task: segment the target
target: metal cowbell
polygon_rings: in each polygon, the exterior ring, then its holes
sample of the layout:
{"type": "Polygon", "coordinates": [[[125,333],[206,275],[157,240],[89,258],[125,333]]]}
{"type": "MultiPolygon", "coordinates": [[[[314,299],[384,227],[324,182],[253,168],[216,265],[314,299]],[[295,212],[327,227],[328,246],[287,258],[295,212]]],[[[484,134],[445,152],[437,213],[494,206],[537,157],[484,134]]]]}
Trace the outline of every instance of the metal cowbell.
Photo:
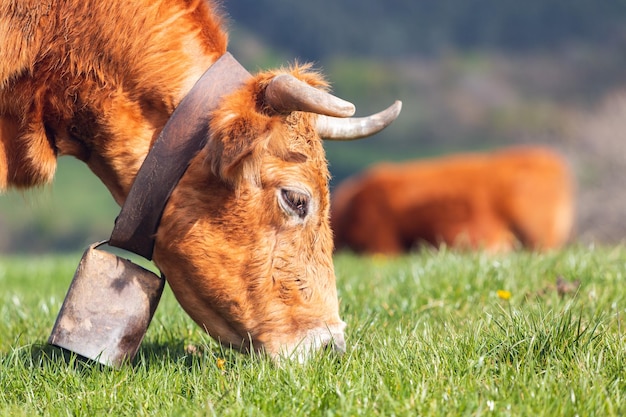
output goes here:
{"type": "Polygon", "coordinates": [[[86,358],[116,367],[134,358],[156,309],[164,287],[165,280],[148,270],[114,254],[96,248],[106,242],[91,244],[85,251],[77,269],[50,336],[47,343],[69,350],[86,358]]]}

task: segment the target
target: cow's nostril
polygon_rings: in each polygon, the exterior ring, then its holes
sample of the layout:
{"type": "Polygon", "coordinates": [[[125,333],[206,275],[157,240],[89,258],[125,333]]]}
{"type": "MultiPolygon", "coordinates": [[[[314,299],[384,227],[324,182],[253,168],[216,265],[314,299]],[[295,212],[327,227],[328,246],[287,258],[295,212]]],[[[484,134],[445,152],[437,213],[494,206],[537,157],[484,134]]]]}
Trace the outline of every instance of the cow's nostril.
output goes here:
{"type": "Polygon", "coordinates": [[[330,340],[326,346],[326,348],[330,350],[331,349],[336,353],[340,355],[344,354],[346,350],[346,345],[345,340],[343,334],[333,334],[333,338],[330,340]]]}

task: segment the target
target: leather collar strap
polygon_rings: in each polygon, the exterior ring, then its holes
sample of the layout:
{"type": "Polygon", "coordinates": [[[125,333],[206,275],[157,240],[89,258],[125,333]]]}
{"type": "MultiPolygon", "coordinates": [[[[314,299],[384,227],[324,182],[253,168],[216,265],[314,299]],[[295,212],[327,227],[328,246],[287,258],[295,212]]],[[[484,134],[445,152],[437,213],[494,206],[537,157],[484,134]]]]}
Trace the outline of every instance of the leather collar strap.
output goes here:
{"type": "Polygon", "coordinates": [[[211,113],[217,106],[223,96],[232,92],[243,84],[251,75],[234,59],[229,52],[221,57],[207,70],[177,107],[161,132],[140,168],[125,202],[115,222],[109,245],[131,251],[151,261],[153,253],[156,233],[166,202],[195,155],[203,148],[209,137],[208,127],[211,113]]]}

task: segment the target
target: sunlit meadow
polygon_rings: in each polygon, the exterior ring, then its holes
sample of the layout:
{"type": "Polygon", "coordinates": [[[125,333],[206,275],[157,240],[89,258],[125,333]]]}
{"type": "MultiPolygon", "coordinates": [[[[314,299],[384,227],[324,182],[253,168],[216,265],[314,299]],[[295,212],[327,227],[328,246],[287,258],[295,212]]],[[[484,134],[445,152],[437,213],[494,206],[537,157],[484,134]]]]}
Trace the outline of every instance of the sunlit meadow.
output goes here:
{"type": "Polygon", "coordinates": [[[288,362],[279,368],[263,356],[248,357],[221,347],[205,335],[183,312],[167,290],[135,361],[116,370],[89,363],[45,344],[80,256],[0,258],[0,415],[84,415],[243,416],[472,415],[618,416],[626,414],[625,350],[626,342],[622,321],[626,311],[626,247],[575,246],[561,251],[542,254],[523,252],[505,255],[427,251],[398,258],[362,257],[342,253],[335,258],[343,320],[347,322],[348,351],[342,358],[323,351],[304,366],[288,362]]]}

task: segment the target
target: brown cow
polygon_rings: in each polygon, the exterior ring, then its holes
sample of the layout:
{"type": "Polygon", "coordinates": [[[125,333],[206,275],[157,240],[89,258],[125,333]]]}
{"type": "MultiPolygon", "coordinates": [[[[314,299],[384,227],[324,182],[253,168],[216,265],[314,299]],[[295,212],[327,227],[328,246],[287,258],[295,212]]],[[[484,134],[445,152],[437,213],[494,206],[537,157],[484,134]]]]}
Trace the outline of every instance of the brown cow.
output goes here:
{"type": "MultiPolygon", "coordinates": [[[[273,358],[292,353],[301,358],[317,348],[333,343],[337,350],[344,349],[344,322],[340,319],[332,259],[332,238],[329,223],[328,169],[320,137],[335,139],[363,137],[377,132],[398,116],[400,103],[377,115],[359,119],[349,119],[355,107],[327,93],[324,79],[305,65],[288,70],[263,72],[246,80],[242,87],[227,95],[210,115],[208,144],[194,157],[164,209],[156,237],[153,260],[166,277],[183,309],[208,333],[225,345],[268,352],[273,358]]],[[[57,155],[71,155],[85,162],[122,206],[145,156],[175,109],[205,71],[226,52],[227,38],[214,4],[200,0],[2,0],[0,8],[0,190],[10,187],[22,188],[49,183],[55,171],[57,155]]]]}
{"type": "Polygon", "coordinates": [[[519,244],[532,249],[556,248],[565,243],[571,231],[573,222],[573,188],[570,173],[563,159],[550,150],[539,147],[505,149],[492,153],[459,155],[424,161],[395,164],[380,164],[340,184],[333,193],[331,208],[331,219],[337,250],[346,247],[358,252],[398,254],[423,243],[469,248],[483,248],[490,251],[511,250],[519,244]]]}

